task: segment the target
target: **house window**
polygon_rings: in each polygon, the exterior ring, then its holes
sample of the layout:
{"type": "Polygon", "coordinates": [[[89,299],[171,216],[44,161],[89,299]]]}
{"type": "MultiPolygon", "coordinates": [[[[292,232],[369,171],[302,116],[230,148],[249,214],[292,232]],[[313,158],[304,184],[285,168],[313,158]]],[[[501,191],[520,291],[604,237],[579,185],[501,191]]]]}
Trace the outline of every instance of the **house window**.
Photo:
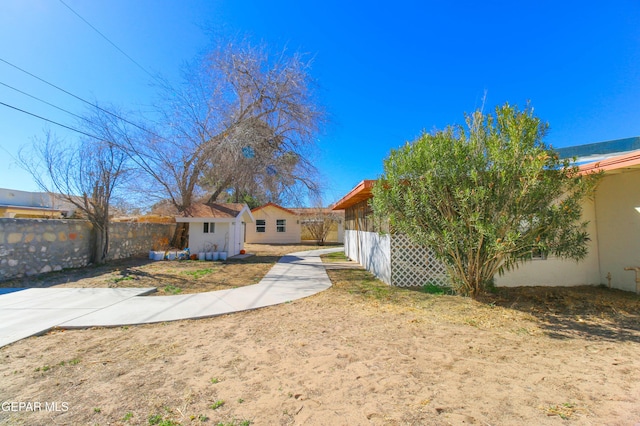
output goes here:
{"type": "Polygon", "coordinates": [[[203,233],[215,233],[215,223],[211,223],[205,222],[204,225],[203,229],[203,233]]]}
{"type": "Polygon", "coordinates": [[[276,222],[277,232],[286,232],[286,220],[284,219],[278,219],[276,222]]]}
{"type": "Polygon", "coordinates": [[[539,250],[537,249],[533,249],[532,252],[532,260],[545,260],[547,259],[547,255],[539,250]]]}
{"type": "Polygon", "coordinates": [[[261,233],[267,232],[266,231],[266,222],[267,221],[258,219],[257,221],[256,219],[256,232],[261,233]]]}

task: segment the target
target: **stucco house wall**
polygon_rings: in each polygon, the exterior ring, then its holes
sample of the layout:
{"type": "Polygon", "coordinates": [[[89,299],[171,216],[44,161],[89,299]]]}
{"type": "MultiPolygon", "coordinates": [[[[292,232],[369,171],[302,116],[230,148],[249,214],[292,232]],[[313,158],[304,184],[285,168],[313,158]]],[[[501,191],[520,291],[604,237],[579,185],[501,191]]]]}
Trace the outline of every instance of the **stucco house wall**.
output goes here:
{"type": "Polygon", "coordinates": [[[269,204],[252,210],[252,214],[255,220],[253,224],[247,224],[246,235],[246,243],[275,244],[296,244],[301,242],[301,228],[299,216],[293,212],[274,204],[269,204]],[[284,232],[278,232],[277,220],[285,220],[285,227],[284,232]],[[264,232],[257,232],[257,227],[261,220],[265,221],[264,232]]]}
{"type": "Polygon", "coordinates": [[[527,263],[515,271],[509,272],[502,277],[496,277],[496,284],[500,286],[543,285],[560,285],[564,286],[609,284],[609,275],[612,287],[628,291],[636,291],[635,272],[625,271],[626,267],[640,266],[640,210],[640,174],[640,170],[626,169],[607,172],[600,181],[593,200],[584,201],[584,219],[590,221],[588,229],[591,240],[589,244],[589,253],[583,261],[579,262],[555,259],[538,260],[527,263]]]}
{"type": "Polygon", "coordinates": [[[624,271],[625,267],[640,267],[640,170],[629,169],[621,173],[608,172],[598,186],[595,199],[595,208],[598,221],[598,230],[600,282],[604,284],[608,283],[607,276],[610,272],[612,287],[630,291],[636,291],[635,275],[634,271],[624,271]]]}
{"type": "Polygon", "coordinates": [[[516,270],[506,272],[503,276],[497,275],[493,278],[496,286],[512,287],[521,286],[563,286],[596,285],[601,283],[599,259],[599,240],[598,235],[595,204],[593,200],[584,200],[583,205],[583,220],[589,222],[587,230],[590,238],[587,257],[581,261],[565,260],[550,256],[546,259],[535,259],[520,265],[516,270]]]}

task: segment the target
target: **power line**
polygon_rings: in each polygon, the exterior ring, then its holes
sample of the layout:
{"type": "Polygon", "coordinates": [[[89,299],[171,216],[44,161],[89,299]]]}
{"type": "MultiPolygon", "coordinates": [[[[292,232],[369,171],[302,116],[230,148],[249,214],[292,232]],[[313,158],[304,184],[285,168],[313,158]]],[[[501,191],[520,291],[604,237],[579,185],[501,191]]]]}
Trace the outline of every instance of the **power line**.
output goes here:
{"type": "Polygon", "coordinates": [[[81,116],[62,108],[28,93],[14,87],[0,81],[0,85],[4,86],[17,92],[36,100],[57,109],[85,121],[91,121],[81,116]]]}
{"type": "Polygon", "coordinates": [[[104,140],[96,136],[74,128],[60,123],[52,120],[13,106],[0,101],[0,105],[16,110],[23,113],[40,119],[45,121],[67,129],[89,137],[93,138],[97,140],[104,140]]]}
{"type": "Polygon", "coordinates": [[[52,87],[82,102],[124,122],[139,129],[148,133],[160,139],[166,140],[166,139],[149,130],[118,115],[86,100],[72,93],[29,72],[11,63],[4,59],[0,58],[0,61],[52,87]]]}
{"type": "MultiPolygon", "coordinates": [[[[31,73],[1,58],[0,57],[0,61],[42,82],[76,99],[101,111],[111,115],[123,121],[127,122],[124,118],[120,117],[115,114],[100,107],[72,93],[31,73]]],[[[133,124],[134,123],[128,123],[133,124]]]]}
{"type": "MultiPolygon", "coordinates": [[[[101,108],[91,103],[68,91],[33,74],[1,58],[0,57],[0,61],[38,80],[77,99],[89,105],[102,110],[101,108]]],[[[103,111],[106,112],[108,111],[103,111]]]]}
{"type": "Polygon", "coordinates": [[[97,33],[110,44],[139,68],[153,79],[157,79],[157,77],[153,75],[146,69],[120,48],[89,22],[62,0],[58,0],[67,8],[80,19],[97,33]]]}

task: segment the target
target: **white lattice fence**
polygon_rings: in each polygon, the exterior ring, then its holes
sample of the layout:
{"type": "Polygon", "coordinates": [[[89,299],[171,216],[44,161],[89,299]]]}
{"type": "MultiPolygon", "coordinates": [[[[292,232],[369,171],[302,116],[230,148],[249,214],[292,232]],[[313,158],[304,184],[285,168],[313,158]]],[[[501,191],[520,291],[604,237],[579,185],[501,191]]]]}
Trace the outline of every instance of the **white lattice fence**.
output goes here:
{"type": "Polygon", "coordinates": [[[409,238],[404,235],[398,234],[393,234],[391,238],[391,284],[399,287],[421,286],[429,284],[444,286],[450,286],[450,281],[444,264],[436,258],[432,251],[426,247],[415,244],[409,238]]]}

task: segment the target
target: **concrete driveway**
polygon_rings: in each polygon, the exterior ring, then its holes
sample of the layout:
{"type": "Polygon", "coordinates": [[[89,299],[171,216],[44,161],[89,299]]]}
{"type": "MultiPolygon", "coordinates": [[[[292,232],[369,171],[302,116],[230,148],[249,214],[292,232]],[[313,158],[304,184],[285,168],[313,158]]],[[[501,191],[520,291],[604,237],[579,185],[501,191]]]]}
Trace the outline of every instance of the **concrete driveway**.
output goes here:
{"type": "Polygon", "coordinates": [[[124,288],[120,289],[98,288],[38,288],[20,289],[10,288],[0,289],[0,347],[30,336],[44,333],[54,327],[67,328],[82,328],[98,326],[120,326],[209,317],[274,305],[310,296],[331,287],[331,283],[319,255],[344,250],[339,247],[293,253],[282,257],[258,284],[219,291],[184,295],[149,297],[143,297],[157,289],[153,288],[124,288]]]}

